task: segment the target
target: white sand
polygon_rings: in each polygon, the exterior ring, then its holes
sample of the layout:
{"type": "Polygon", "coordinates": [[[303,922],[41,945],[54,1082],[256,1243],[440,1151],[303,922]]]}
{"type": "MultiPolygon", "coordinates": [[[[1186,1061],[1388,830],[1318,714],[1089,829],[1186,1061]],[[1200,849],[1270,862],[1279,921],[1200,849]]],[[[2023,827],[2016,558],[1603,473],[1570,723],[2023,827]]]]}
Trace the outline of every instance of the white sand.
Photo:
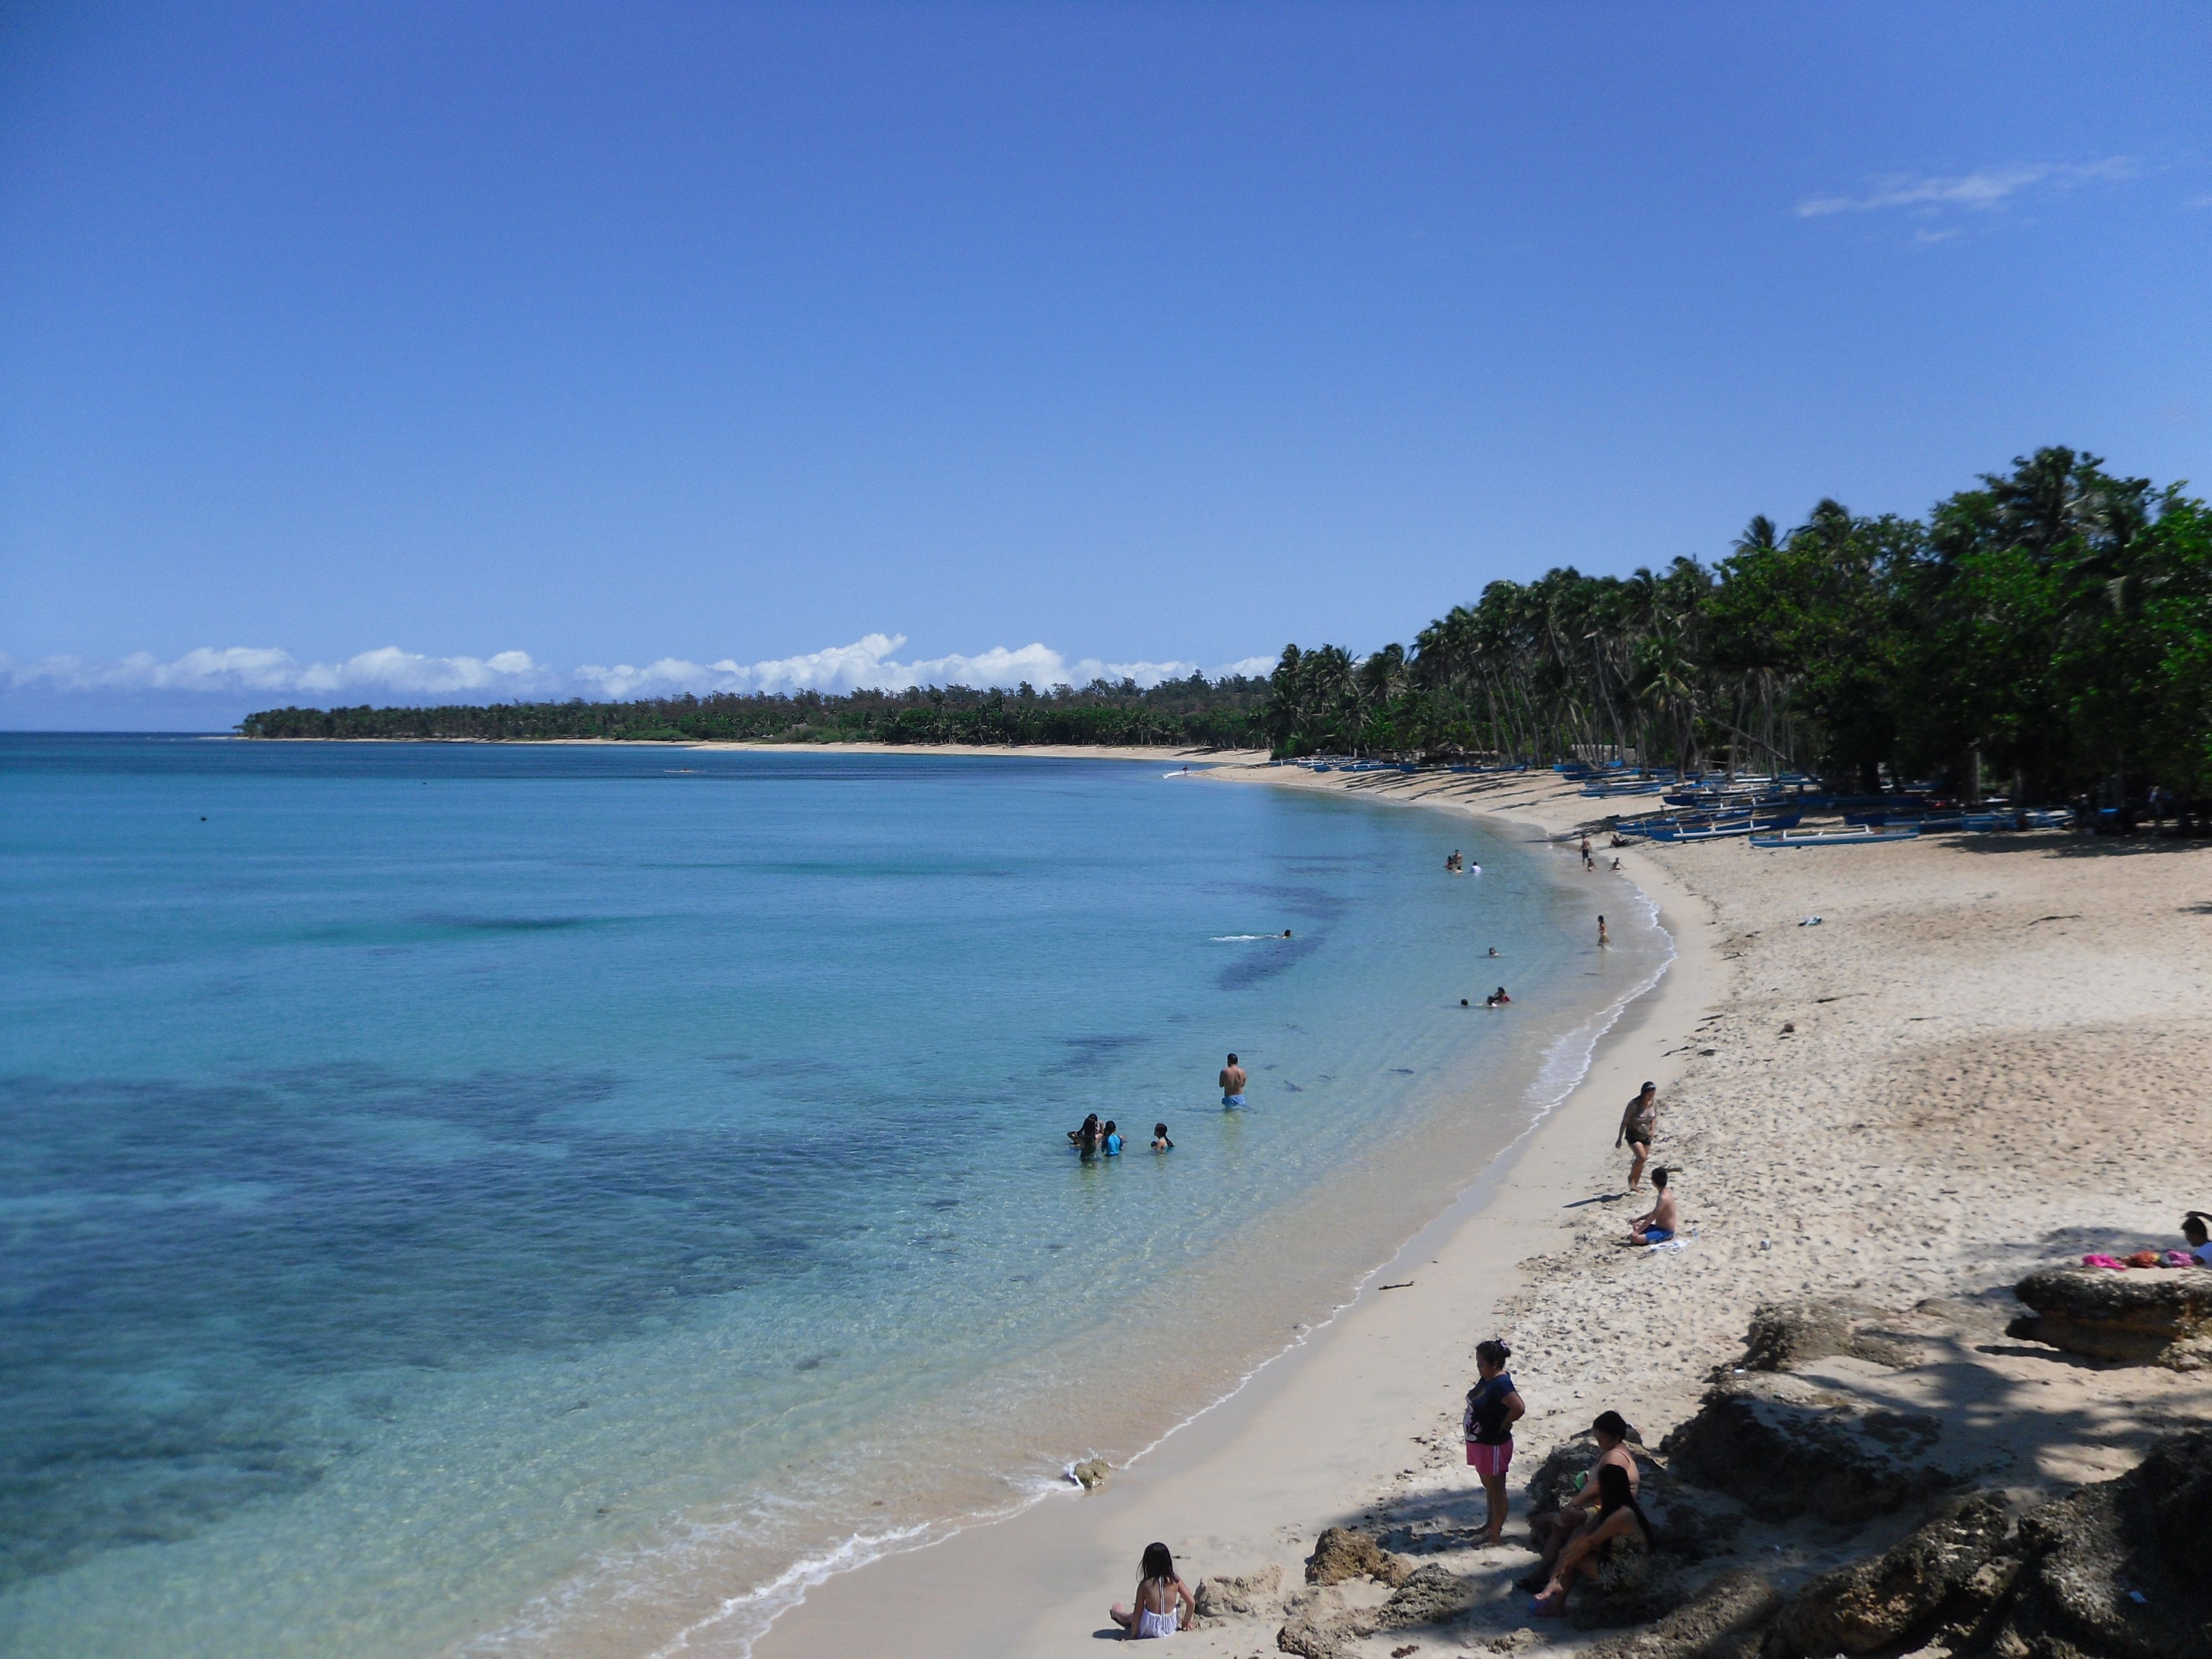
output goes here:
{"type": "MultiPolygon", "coordinates": [[[[1825,1363],[1822,1380],[1943,1414],[1974,1450],[1977,1478],[2030,1492],[2115,1473],[2164,1422],[2207,1413],[2208,1382],[2159,1370],[2099,1369],[2000,1339],[2002,1290],[2028,1267],[2098,1249],[2169,1243],[2181,1208],[2212,1206],[2212,846],[2101,844],[2055,833],[1767,853],[1738,843],[1627,852],[1624,868],[1656,899],[1681,955],[1663,982],[1623,1018],[1577,1093],[1374,1282],[1413,1279],[1410,1290],[1370,1290],[1316,1338],[1092,1496],[1069,1498],[829,1581],[759,1644],[762,1659],[878,1653],[1071,1655],[1092,1651],[1109,1601],[1129,1598],[1142,1546],[1167,1540],[1189,1580],[1279,1563],[1291,1585],[1318,1530],[1376,1513],[1428,1516],[1454,1571],[1490,1574],[1491,1600],[1460,1628],[1401,1638],[1452,1652],[1527,1621],[1509,1581],[1529,1564],[1525,1551],[1468,1548],[1481,1501],[1457,1449],[1457,1410],[1478,1339],[1505,1334],[1530,1416],[1522,1427],[1515,1487],[1549,1444],[1612,1406],[1652,1441],[1692,1411],[1707,1372],[1735,1358],[1753,1304],[1796,1291],[1842,1294],[1897,1310],[1929,1298],[1930,1363],[1892,1372],[1845,1359],[1825,1363]],[[1662,1087],[1657,1162],[1675,1164],[1689,1246],[1678,1253],[1617,1250],[1626,1161],[1610,1149],[1621,1104],[1647,1075],[1662,1087]]],[[[1223,777],[1427,798],[1541,826],[1569,823],[1594,807],[1551,781],[1328,775],[1248,767],[1223,777]]],[[[1857,1537],[1795,1530],[1747,1541],[1787,1577],[1883,1540],[1879,1522],[1857,1537]]],[[[1272,1652],[1277,1617],[1217,1625],[1177,1639],[1190,1655],[1272,1652]]],[[[1347,1651],[1389,1653],[1382,1638],[1347,1651]]]]}

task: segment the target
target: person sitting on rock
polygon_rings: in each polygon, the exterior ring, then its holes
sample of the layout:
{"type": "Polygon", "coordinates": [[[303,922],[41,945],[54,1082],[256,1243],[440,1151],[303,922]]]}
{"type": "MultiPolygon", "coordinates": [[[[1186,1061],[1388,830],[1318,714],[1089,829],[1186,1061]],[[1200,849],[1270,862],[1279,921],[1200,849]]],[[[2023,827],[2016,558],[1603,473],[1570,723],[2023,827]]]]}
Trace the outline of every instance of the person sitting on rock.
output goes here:
{"type": "Polygon", "coordinates": [[[1168,1637],[1187,1628],[1196,1611],[1194,1601],[1176,1571],[1171,1553],[1164,1543],[1154,1542],[1144,1550],[1140,1565],[1140,1578],[1133,1605],[1126,1609],[1117,1602],[1109,1610],[1110,1620],[1122,1629],[1124,1640],[1168,1637]]]}
{"type": "Polygon", "coordinates": [[[2182,1224],[2182,1232],[2189,1248],[2189,1252],[2201,1266],[2212,1267],[2212,1231],[2208,1231],[2208,1222],[2212,1222],[2212,1216],[2202,1212],[2191,1211],[2187,1213],[2182,1224]]]}
{"type": "Polygon", "coordinates": [[[1631,1589],[1642,1581],[1648,1569],[1652,1527],[1635,1498],[1627,1472],[1616,1464],[1604,1464],[1598,1468],[1599,1511],[1592,1522],[1581,1529],[1564,1547],[1547,1589],[1530,1606],[1537,1616],[1555,1617],[1565,1613],[1569,1589],[1577,1583],[1587,1583],[1600,1594],[1611,1594],[1631,1589]]]}
{"type": "Polygon", "coordinates": [[[1585,1476],[1580,1489],[1554,1509],[1538,1512],[1530,1523],[1541,1558],[1538,1566],[1521,1581],[1522,1589],[1540,1589],[1547,1583],[1560,1552],[1593,1515],[1601,1498],[1600,1470],[1610,1465],[1626,1470],[1632,1493],[1638,1489],[1641,1472],[1627,1446],[1628,1425],[1619,1412],[1608,1409],[1596,1418],[1591,1427],[1600,1454],[1585,1476]]]}
{"type": "Polygon", "coordinates": [[[1670,1170],[1662,1165],[1650,1171],[1656,1196],[1654,1209],[1632,1222],[1628,1243],[1639,1246],[1663,1243],[1674,1237],[1679,1223],[1675,1198],[1669,1189],[1670,1170]]]}

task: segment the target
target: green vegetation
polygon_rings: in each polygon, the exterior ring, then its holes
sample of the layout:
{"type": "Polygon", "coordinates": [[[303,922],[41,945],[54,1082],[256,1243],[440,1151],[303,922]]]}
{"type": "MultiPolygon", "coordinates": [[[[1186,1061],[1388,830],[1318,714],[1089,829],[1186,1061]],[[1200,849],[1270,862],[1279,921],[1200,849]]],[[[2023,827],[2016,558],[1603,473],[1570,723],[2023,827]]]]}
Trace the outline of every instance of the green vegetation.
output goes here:
{"type": "Polygon", "coordinates": [[[1721,762],[1815,772],[1849,787],[1931,775],[1970,787],[1978,777],[2026,802],[2097,790],[2133,796],[2155,783],[2186,797],[2212,795],[2212,516],[2203,501],[2106,471],[2098,457],[2049,447],[1937,504],[1926,520],[1859,517],[1828,500],[1787,534],[1758,517],[1717,566],[1687,558],[1616,579],[1559,568],[1528,584],[1498,580],[1401,645],[1358,657],[1341,647],[1286,647],[1270,680],[1191,678],[1144,690],[1130,682],[1010,693],[957,689],[410,709],[277,710],[250,716],[240,730],[255,737],[858,740],[912,743],[1267,745],[1280,756],[1328,752],[1529,761],[1604,752],[1689,769],[1721,762]]]}
{"type": "Polygon", "coordinates": [[[1533,583],[1497,582],[1420,633],[1410,654],[1395,645],[1359,660],[1337,647],[1285,650],[1273,678],[1262,729],[1277,752],[1419,752],[1535,761],[1604,752],[1689,769],[1730,757],[1740,766],[1809,770],[1849,787],[1931,775],[1970,787],[1976,775],[2030,801],[2099,790],[2133,796],[2155,783],[2182,795],[2212,795],[2212,515],[2202,501],[2106,472],[2098,457],[2050,447],[1938,504],[1927,520],[1858,517],[1829,500],[1787,535],[1759,517],[1717,568],[1687,559],[1618,579],[1557,568],[1533,583]]]}
{"type": "Polygon", "coordinates": [[[1265,680],[1231,676],[1213,682],[1195,675],[1146,690],[1127,680],[1037,690],[1025,684],[1012,692],[957,687],[793,696],[719,694],[611,703],[571,702],[431,708],[284,708],[251,714],[238,729],[247,737],[401,739],[697,741],[872,742],[911,744],[1231,746],[1249,741],[1269,687],[1265,680]]]}

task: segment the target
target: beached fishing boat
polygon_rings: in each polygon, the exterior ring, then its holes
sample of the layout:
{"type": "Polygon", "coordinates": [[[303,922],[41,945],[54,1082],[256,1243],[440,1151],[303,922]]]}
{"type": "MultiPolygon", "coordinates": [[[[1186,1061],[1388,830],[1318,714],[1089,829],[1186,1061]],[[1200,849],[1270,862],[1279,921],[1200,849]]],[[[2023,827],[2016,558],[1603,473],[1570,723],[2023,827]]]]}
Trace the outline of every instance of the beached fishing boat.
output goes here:
{"type": "Polygon", "coordinates": [[[1699,842],[1746,836],[1771,832],[1787,833],[1799,823],[1802,815],[1791,813],[1757,820],[1749,817],[1702,824],[1681,824],[1654,829],[1644,833],[1649,840],[1672,842],[1699,842]]]}
{"type": "Polygon", "coordinates": [[[2026,828],[2068,828],[2074,823],[2074,815],[2069,808],[2047,808],[1964,814],[1960,826],[1969,832],[1990,832],[2026,828]]]}
{"type": "Polygon", "coordinates": [[[1920,825],[1915,823],[1893,826],[1793,829],[1751,836],[1750,844],[1755,848],[1769,848],[1879,843],[1914,840],[1920,836],[1920,825]]]}

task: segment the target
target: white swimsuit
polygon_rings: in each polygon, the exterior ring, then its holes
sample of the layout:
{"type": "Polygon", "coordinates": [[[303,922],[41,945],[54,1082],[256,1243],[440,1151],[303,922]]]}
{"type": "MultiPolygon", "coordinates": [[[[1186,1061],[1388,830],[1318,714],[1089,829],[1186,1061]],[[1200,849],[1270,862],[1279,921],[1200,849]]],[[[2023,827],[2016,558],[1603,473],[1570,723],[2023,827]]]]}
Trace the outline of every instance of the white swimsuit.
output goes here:
{"type": "Polygon", "coordinates": [[[1162,1594],[1168,1605],[1165,1612],[1154,1612],[1143,1607],[1141,1586],[1133,1635],[1139,1638],[1168,1637],[1178,1632],[1179,1599],[1175,1594],[1172,1581],[1148,1581],[1160,1585],[1162,1594]]]}

